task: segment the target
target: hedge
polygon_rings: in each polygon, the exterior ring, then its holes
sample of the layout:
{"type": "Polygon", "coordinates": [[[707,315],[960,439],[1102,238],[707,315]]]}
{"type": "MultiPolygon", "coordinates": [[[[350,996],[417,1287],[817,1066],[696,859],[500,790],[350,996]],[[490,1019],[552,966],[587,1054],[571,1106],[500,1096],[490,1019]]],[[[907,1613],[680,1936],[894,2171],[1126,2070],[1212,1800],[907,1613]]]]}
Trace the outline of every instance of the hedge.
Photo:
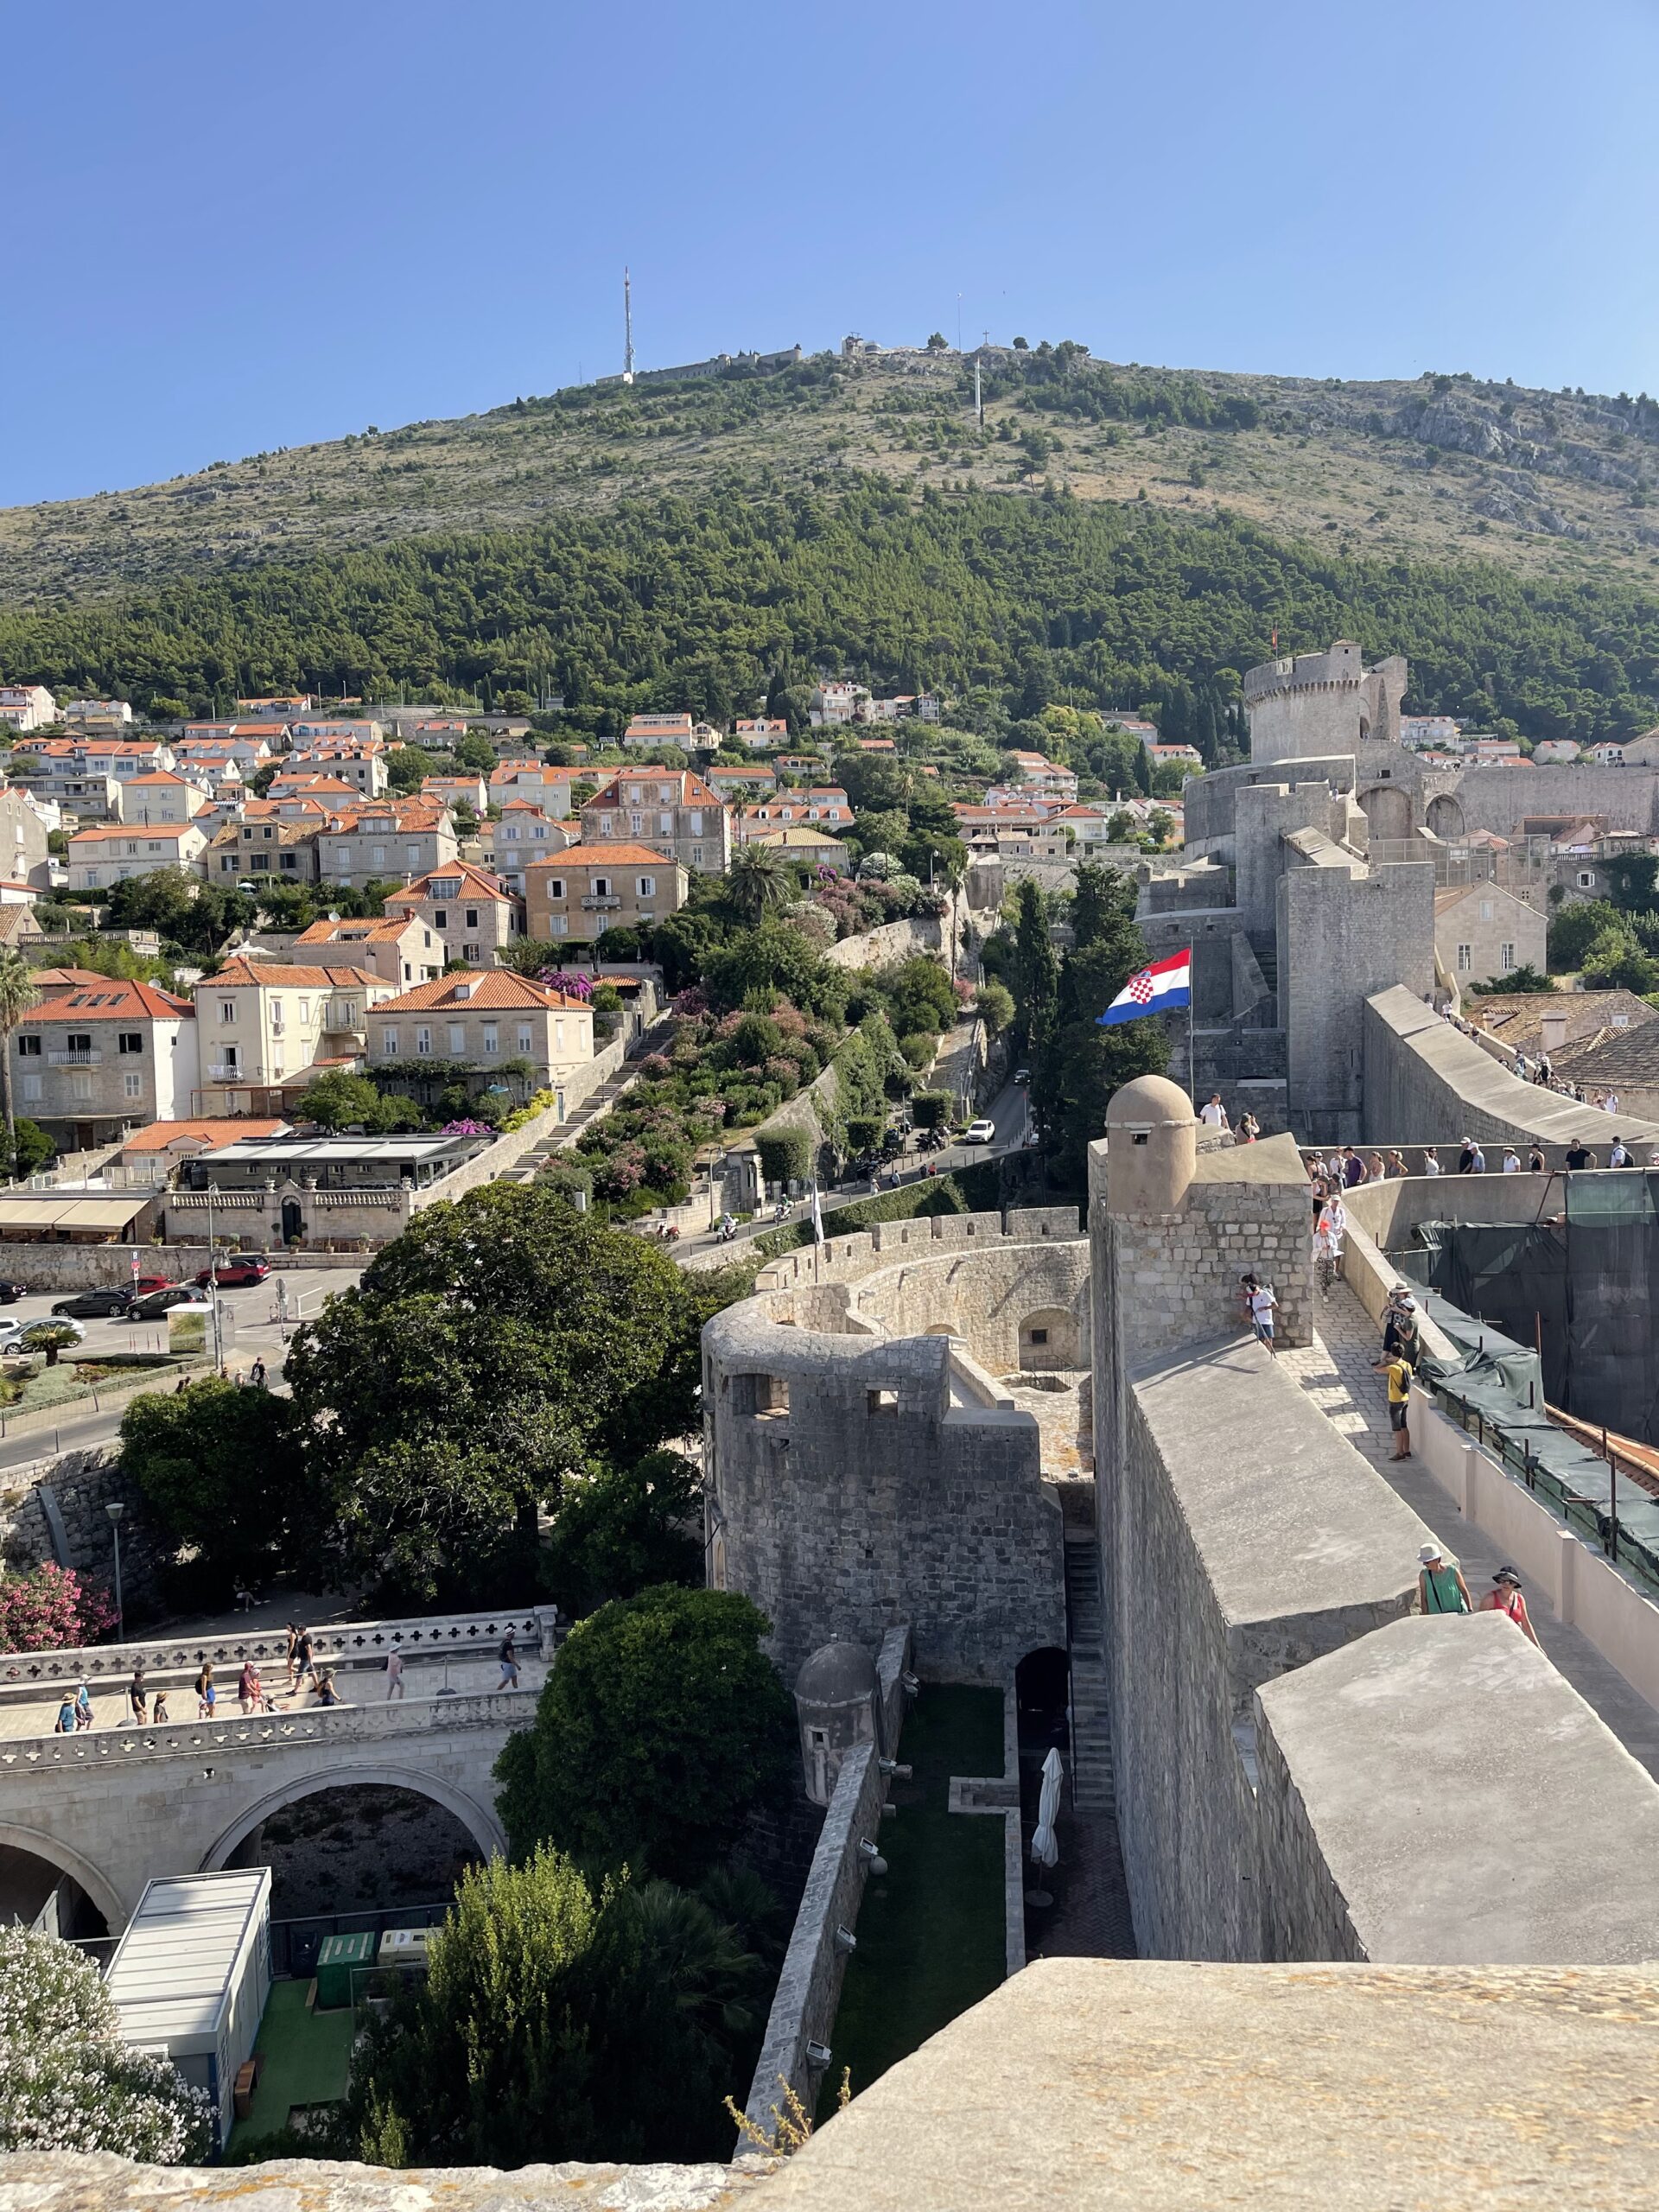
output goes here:
{"type": "Polygon", "coordinates": [[[802,1128],[786,1128],[760,1132],[755,1139],[764,1179],[770,1184],[806,1180],[811,1173],[814,1147],[809,1132],[802,1128]]]}

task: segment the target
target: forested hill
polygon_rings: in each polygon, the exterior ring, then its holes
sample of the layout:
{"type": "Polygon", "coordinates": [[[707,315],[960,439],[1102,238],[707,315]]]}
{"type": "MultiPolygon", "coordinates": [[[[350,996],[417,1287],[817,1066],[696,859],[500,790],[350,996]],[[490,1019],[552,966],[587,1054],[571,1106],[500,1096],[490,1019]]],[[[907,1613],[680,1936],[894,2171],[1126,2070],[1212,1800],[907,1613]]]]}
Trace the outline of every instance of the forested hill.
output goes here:
{"type": "Polygon", "coordinates": [[[827,488],[844,476],[1038,499],[1049,486],[1090,501],[1143,503],[1189,518],[1224,511],[1276,534],[1357,557],[1487,559],[1528,575],[1659,577],[1659,404],[1645,396],[1537,391],[1455,374],[1363,383],[1116,365],[1065,342],[985,351],[983,426],[974,413],[974,364],[950,352],[814,356],[784,372],[624,386],[580,385],[457,420],[425,422],[227,461],[162,484],[0,512],[0,604],[73,599],[442,531],[521,529],[556,513],[601,513],[626,499],[702,497],[733,474],[786,491],[827,488]]]}
{"type": "Polygon", "coordinates": [[[1410,707],[1586,741],[1659,721],[1659,600],[1624,577],[1529,577],[1496,564],[1338,556],[1223,514],[1001,492],[944,493],[864,476],[821,490],[767,490],[762,479],[728,480],[700,498],[625,501],[600,512],[564,512],[533,528],[405,537],[385,546],[231,569],[102,598],[0,612],[0,673],[48,682],[55,690],[225,709],[234,695],[305,689],[368,696],[550,677],[586,727],[607,733],[629,709],[687,706],[715,721],[742,712],[768,688],[801,687],[817,670],[851,672],[880,688],[947,688],[984,727],[1064,702],[1127,707],[1166,697],[1178,682],[1219,682],[1279,650],[1313,650],[1340,634],[1411,658],[1410,707]]]}

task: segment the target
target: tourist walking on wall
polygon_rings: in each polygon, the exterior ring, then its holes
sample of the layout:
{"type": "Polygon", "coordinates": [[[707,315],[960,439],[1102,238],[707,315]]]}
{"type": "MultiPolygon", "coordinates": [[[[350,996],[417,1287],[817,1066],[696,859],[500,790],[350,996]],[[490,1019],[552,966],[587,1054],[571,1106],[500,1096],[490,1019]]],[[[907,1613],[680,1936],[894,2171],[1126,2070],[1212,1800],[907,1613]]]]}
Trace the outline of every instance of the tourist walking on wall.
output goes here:
{"type": "Polygon", "coordinates": [[[1390,1294],[1384,1314],[1382,1355],[1385,1361],[1401,1357],[1414,1370],[1420,1363],[1421,1346],[1415,1301],[1408,1292],[1397,1288],[1390,1294]]]}
{"type": "Polygon", "coordinates": [[[1531,1624],[1518,1576],[1513,1567],[1503,1565],[1493,1575],[1494,1588],[1481,1599],[1479,1610],[1503,1612],[1520,1627],[1528,1638],[1537,1647],[1539,1640],[1531,1624]]]}
{"type": "Polygon", "coordinates": [[[53,1732],[69,1734],[75,1732],[77,1724],[76,1704],[73,1697],[66,1688],[62,1694],[53,1732]]]}
{"type": "Polygon", "coordinates": [[[1437,1544],[1429,1543],[1420,1548],[1419,1608],[1424,1614],[1450,1614],[1470,1613],[1474,1609],[1457,1559],[1447,1556],[1437,1544]]]}
{"type": "Polygon", "coordinates": [[[1438,1177],[1443,1173],[1443,1166],[1439,1159],[1436,1148],[1433,1146],[1425,1147],[1422,1163],[1422,1172],[1425,1176],[1438,1177]]]}
{"type": "Polygon", "coordinates": [[[286,1644],[285,1661],[288,1676],[288,1686],[290,1695],[297,1688],[296,1669],[300,1631],[296,1624],[290,1622],[285,1624],[286,1644]]]}
{"type": "Polygon", "coordinates": [[[509,1628],[498,1651],[500,1670],[499,1688],[518,1688],[519,1681],[519,1664],[516,1653],[514,1631],[509,1628]]]}
{"type": "Polygon", "coordinates": [[[1608,1166],[1614,1169],[1627,1167],[1631,1164],[1631,1157],[1620,1137],[1615,1135],[1610,1153],[1608,1166]]]}
{"type": "Polygon", "coordinates": [[[198,1701],[198,1718],[213,1719],[216,1702],[216,1686],[213,1680],[212,1662],[205,1660],[194,1685],[198,1701]]]}
{"type": "Polygon", "coordinates": [[[1239,1137],[1244,1144],[1255,1144],[1260,1135],[1260,1124],[1254,1114],[1247,1110],[1242,1116],[1239,1126],[1239,1137]]]}
{"type": "Polygon", "coordinates": [[[1459,1174],[1484,1173],[1486,1166],[1484,1156],[1476,1141],[1471,1136],[1465,1136],[1459,1154],[1457,1171],[1459,1174]]]}
{"type": "Polygon", "coordinates": [[[1351,1146],[1344,1146],[1343,1150],[1343,1181],[1345,1187],[1351,1189],[1363,1185],[1367,1179],[1365,1166],[1358,1153],[1351,1146]]]}
{"type": "Polygon", "coordinates": [[[1393,1458],[1397,1460],[1411,1456],[1411,1445],[1408,1421],[1412,1369],[1398,1354],[1376,1363],[1376,1370],[1385,1376],[1391,1430],[1394,1435],[1393,1458]]]}
{"type": "Polygon", "coordinates": [[[1576,1172],[1594,1168],[1597,1164],[1595,1154],[1579,1138],[1568,1149],[1565,1155],[1565,1166],[1568,1171],[1576,1172]]]}
{"type": "Polygon", "coordinates": [[[1506,1174],[1516,1173],[1520,1172],[1521,1165],[1519,1156],[1512,1146],[1506,1146],[1502,1162],[1502,1172],[1506,1174]]]}
{"type": "Polygon", "coordinates": [[[291,1680],[296,1693],[308,1673],[311,1675],[314,1688],[318,1687],[319,1680],[314,1656],[312,1634],[308,1627],[302,1627],[299,1630],[290,1661],[291,1680]]]}
{"type": "Polygon", "coordinates": [[[1541,1146],[1535,1141],[1529,1148],[1527,1170],[1529,1173],[1541,1173],[1547,1172],[1545,1156],[1541,1146]]]}
{"type": "Polygon", "coordinates": [[[1227,1114],[1218,1092],[1213,1094],[1206,1103],[1200,1109],[1199,1118],[1210,1128],[1219,1130],[1226,1130],[1230,1126],[1227,1114]]]}
{"type": "Polygon", "coordinates": [[[387,1685],[386,1699],[389,1702],[395,1697],[400,1700],[405,1696],[404,1662],[400,1643],[396,1641],[387,1653],[386,1665],[387,1685]]]}
{"type": "Polygon", "coordinates": [[[88,1683],[83,1679],[78,1685],[75,1704],[77,1730],[90,1729],[94,1726],[94,1716],[88,1683]]]}
{"type": "Polygon", "coordinates": [[[165,1685],[161,1685],[155,1694],[153,1718],[156,1725],[164,1725],[168,1721],[168,1691],[165,1685]]]}
{"type": "Polygon", "coordinates": [[[245,1717],[257,1713],[264,1702],[262,1685],[257,1668],[251,1657],[245,1661],[238,1677],[238,1694],[240,1708],[245,1717]]]}

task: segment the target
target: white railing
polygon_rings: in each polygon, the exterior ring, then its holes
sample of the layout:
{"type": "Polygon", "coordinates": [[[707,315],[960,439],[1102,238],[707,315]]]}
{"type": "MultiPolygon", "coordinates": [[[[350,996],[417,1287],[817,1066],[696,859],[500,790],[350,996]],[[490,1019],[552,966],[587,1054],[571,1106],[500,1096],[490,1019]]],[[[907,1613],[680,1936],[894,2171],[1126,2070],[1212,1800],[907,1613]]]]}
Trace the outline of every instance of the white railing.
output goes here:
{"type": "MultiPolygon", "coordinates": [[[[105,1645],[0,1655],[0,1701],[18,1702],[18,1694],[85,1679],[91,1684],[128,1676],[142,1662],[149,1680],[194,1672],[206,1659],[220,1667],[245,1661],[286,1666],[286,1629],[263,1628],[215,1636],[187,1636],[105,1645]]],[[[563,1630],[557,1607],[545,1606],[334,1624],[310,1629],[315,1660],[339,1664],[382,1656],[396,1641],[410,1659],[493,1651],[510,1629],[526,1649],[551,1654],[563,1630]]]]}
{"type": "Polygon", "coordinates": [[[289,1748],[369,1741],[474,1728],[509,1729],[529,1725],[535,1711],[536,1688],[527,1683],[518,1688],[314,1708],[295,1714],[264,1714],[154,1727],[118,1727],[0,1740],[0,1779],[51,1772],[85,1773],[140,1760],[270,1752],[289,1748]]]}
{"type": "Polygon", "coordinates": [[[102,1055],[100,1051],[96,1049],[55,1049],[48,1051],[46,1056],[49,1065],[73,1067],[92,1065],[101,1062],[102,1055]]]}

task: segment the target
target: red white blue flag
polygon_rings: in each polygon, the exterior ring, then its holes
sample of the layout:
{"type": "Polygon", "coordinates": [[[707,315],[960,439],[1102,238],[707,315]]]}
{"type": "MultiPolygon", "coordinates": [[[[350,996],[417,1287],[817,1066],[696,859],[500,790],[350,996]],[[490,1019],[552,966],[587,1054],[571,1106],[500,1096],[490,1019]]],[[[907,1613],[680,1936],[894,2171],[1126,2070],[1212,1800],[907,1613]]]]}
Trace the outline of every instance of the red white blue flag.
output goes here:
{"type": "Polygon", "coordinates": [[[1098,1020],[1099,1026],[1112,1026],[1146,1016],[1191,1007],[1191,948],[1153,963],[1134,975],[1098,1020]]]}

